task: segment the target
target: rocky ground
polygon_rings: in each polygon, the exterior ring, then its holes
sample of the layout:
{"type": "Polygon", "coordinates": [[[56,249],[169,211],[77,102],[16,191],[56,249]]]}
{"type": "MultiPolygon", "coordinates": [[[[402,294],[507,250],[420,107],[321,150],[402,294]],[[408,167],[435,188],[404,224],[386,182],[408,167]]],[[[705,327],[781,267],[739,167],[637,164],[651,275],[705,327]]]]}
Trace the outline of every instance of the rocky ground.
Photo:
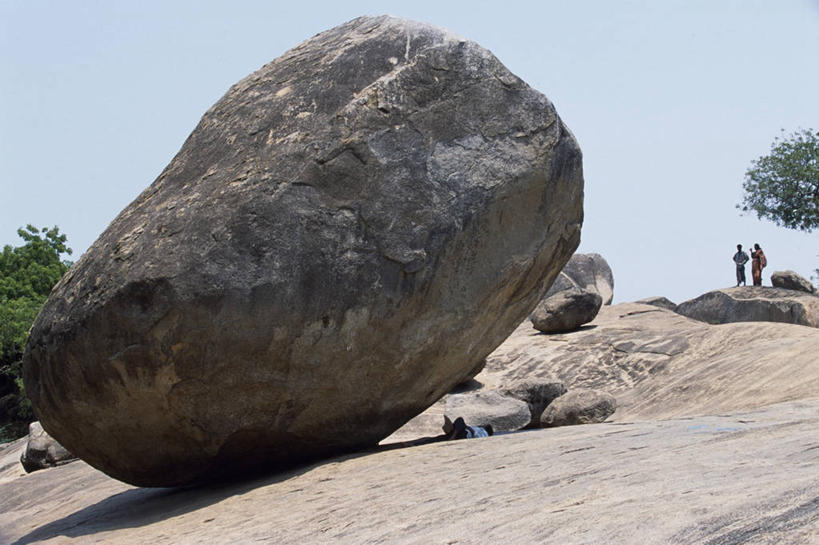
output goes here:
{"type": "MultiPolygon", "coordinates": [[[[525,322],[490,358],[476,381],[488,390],[520,375],[554,376],[572,387],[602,388],[616,395],[620,407],[608,423],[510,433],[485,439],[438,443],[408,448],[391,448],[335,459],[285,473],[205,488],[139,489],[115,481],[80,462],[26,475],[15,461],[24,445],[18,441],[0,452],[0,543],[499,543],[542,543],[807,544],[819,542],[819,330],[799,325],[764,323],[707,325],[652,306],[628,304],[604,307],[597,319],[578,333],[542,335],[525,322]]],[[[440,403],[394,435],[392,441],[439,433],[440,403]]]]}
{"type": "MultiPolygon", "coordinates": [[[[665,419],[682,416],[720,414],[748,410],[780,402],[819,397],[819,332],[814,328],[779,323],[751,322],[711,325],[684,317],[665,309],[643,304],[628,303],[603,307],[594,322],[577,331],[563,334],[543,334],[534,329],[528,319],[488,358],[484,370],[468,388],[497,389],[518,379],[537,378],[560,380],[569,388],[591,388],[605,390],[617,397],[618,409],[609,421],[665,419]]],[[[445,398],[417,417],[390,437],[387,441],[406,441],[418,436],[439,434],[445,398]]]]}

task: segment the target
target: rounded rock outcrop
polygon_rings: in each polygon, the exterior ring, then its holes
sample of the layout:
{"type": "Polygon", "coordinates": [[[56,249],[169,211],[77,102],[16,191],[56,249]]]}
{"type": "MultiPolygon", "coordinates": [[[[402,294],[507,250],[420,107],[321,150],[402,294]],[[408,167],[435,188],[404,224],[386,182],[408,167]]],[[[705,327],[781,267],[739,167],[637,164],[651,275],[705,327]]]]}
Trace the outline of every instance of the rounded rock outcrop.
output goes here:
{"type": "Polygon", "coordinates": [[[591,389],[581,388],[570,390],[562,396],[554,400],[544,411],[540,420],[541,427],[553,427],[582,424],[599,423],[604,421],[615,412],[617,406],[616,399],[611,395],[602,391],[591,389]]]}
{"type": "Polygon", "coordinates": [[[206,114],[160,177],[123,211],[57,285],[32,328],[24,359],[24,384],[43,427],[71,452],[117,479],[141,486],[173,486],[220,477],[223,473],[275,468],[373,445],[440,398],[508,336],[533,308],[579,244],[583,187],[580,149],[548,99],[514,76],[486,49],[436,28],[391,17],[363,17],[317,35],[237,83],[206,114]]]}
{"type": "Polygon", "coordinates": [[[672,312],[676,311],[677,304],[667,298],[663,296],[654,296],[646,298],[635,301],[635,303],[649,305],[661,308],[672,311],[672,312]]]}
{"type": "Polygon", "coordinates": [[[562,291],[577,289],[596,293],[601,296],[603,305],[610,305],[613,299],[614,281],[612,270],[607,261],[598,253],[577,253],[572,256],[548,291],[546,297],[550,297],[562,291]]]}
{"type": "Polygon", "coordinates": [[[527,378],[518,380],[504,386],[501,390],[502,395],[510,397],[526,402],[530,411],[531,419],[527,428],[534,428],[539,427],[542,414],[546,407],[556,399],[566,393],[567,390],[563,382],[553,378],[536,379],[538,378],[527,378]]]}
{"type": "Polygon", "coordinates": [[[810,281],[792,270],[788,270],[784,271],[776,271],[771,276],[771,282],[774,287],[797,291],[802,291],[807,293],[816,294],[817,290],[810,281]]]}
{"type": "Polygon", "coordinates": [[[60,465],[76,460],[76,457],[51,437],[43,429],[40,423],[35,421],[29,425],[29,434],[27,438],[26,446],[20,458],[20,462],[27,473],[60,465]]]}
{"type": "Polygon", "coordinates": [[[518,399],[503,395],[496,391],[479,391],[459,394],[451,394],[446,397],[445,416],[453,421],[459,417],[463,418],[467,425],[484,427],[491,426],[495,432],[504,432],[515,431],[527,427],[531,421],[531,414],[527,403],[518,399]]]}
{"type": "Polygon", "coordinates": [[[708,292],[678,305],[675,312],[689,318],[713,324],[760,321],[789,323],[819,328],[819,297],[800,291],[771,287],[748,286],[722,289],[708,292]]]}

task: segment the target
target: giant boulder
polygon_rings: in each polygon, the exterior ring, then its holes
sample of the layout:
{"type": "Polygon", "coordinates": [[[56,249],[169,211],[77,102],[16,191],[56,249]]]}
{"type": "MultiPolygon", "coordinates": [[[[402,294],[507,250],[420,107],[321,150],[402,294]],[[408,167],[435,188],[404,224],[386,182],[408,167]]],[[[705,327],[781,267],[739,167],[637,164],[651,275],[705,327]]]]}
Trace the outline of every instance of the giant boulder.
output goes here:
{"type": "Polygon", "coordinates": [[[713,324],[721,324],[735,322],[764,321],[789,323],[819,328],[819,297],[800,291],[778,288],[749,286],[715,290],[679,304],[676,309],[677,313],[690,318],[713,324]]]}
{"type": "Polygon", "coordinates": [[[34,324],[24,358],[24,382],[42,426],[65,447],[111,476],[141,486],[179,485],[263,467],[271,469],[373,445],[440,398],[511,333],[532,310],[578,245],[582,215],[581,150],[549,100],[512,74],[486,49],[436,28],[391,17],[363,17],[317,35],[237,83],[206,114],[159,178],[122,212],[58,284],[34,324]]]}

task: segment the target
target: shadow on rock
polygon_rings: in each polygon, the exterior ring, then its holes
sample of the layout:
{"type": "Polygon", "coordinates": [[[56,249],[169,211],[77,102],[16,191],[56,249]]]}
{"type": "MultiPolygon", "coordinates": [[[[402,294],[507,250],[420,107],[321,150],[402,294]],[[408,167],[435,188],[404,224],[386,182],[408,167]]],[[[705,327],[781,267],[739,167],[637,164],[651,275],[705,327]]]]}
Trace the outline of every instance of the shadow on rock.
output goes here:
{"type": "Polygon", "coordinates": [[[538,336],[558,336],[570,334],[579,332],[590,331],[597,328],[599,326],[591,324],[580,326],[575,329],[571,331],[563,331],[545,332],[533,330],[532,334],[538,336]]]}
{"type": "MultiPolygon", "coordinates": [[[[249,476],[239,481],[226,481],[205,485],[174,488],[135,488],[113,495],[62,518],[37,528],[15,541],[12,545],[26,545],[49,540],[59,536],[74,538],[127,528],[138,528],[190,513],[220,502],[232,496],[240,495],[255,489],[290,479],[307,472],[321,464],[314,463],[275,474],[249,476]]],[[[350,459],[367,453],[353,453],[340,459],[350,459]]],[[[321,463],[336,462],[341,458],[334,458],[321,463]]]]}

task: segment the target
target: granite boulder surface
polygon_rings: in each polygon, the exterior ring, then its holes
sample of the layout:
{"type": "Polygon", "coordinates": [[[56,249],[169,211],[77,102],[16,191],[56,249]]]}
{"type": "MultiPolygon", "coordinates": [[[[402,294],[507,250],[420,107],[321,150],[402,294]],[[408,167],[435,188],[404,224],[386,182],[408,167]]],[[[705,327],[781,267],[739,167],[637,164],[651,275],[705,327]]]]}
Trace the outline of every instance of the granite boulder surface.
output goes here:
{"type": "Polygon", "coordinates": [[[580,148],[548,99],[512,74],[487,49],[433,26],[387,16],[359,18],[311,38],[235,84],[205,115],[158,179],[124,209],[56,287],[33,326],[23,361],[25,387],[44,430],[85,461],[118,479],[142,486],[173,486],[290,464],[372,446],[445,394],[484,359],[530,313],[578,245],[582,218],[583,181],[580,148]]]}

